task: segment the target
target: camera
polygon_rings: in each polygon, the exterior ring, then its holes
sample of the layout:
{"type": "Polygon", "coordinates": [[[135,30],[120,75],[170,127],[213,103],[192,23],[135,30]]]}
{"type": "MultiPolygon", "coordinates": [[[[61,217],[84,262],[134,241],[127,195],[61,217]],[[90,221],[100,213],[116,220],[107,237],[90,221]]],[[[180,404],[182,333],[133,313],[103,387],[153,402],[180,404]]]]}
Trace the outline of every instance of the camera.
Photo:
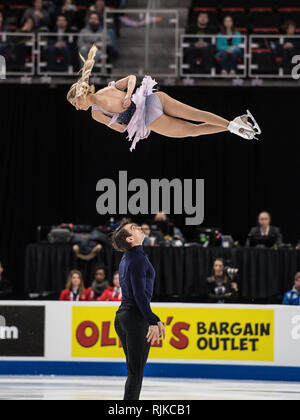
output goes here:
{"type": "Polygon", "coordinates": [[[224,267],[224,272],[231,280],[235,280],[234,279],[237,275],[239,271],[239,269],[234,267],[232,267],[228,265],[224,267]]]}

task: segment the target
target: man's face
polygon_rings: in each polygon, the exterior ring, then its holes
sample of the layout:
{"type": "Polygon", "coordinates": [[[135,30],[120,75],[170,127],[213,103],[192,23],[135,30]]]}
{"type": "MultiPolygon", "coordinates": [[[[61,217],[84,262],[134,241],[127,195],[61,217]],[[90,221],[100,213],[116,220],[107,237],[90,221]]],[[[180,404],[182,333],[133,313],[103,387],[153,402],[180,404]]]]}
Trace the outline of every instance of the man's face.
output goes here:
{"type": "Polygon", "coordinates": [[[136,244],[142,244],[145,238],[145,235],[143,231],[142,230],[141,226],[140,226],[135,223],[131,223],[123,227],[126,231],[130,233],[130,236],[126,239],[129,243],[136,244]]]}
{"type": "Polygon", "coordinates": [[[98,15],[94,13],[95,14],[91,14],[89,18],[89,25],[94,28],[98,27],[100,23],[98,15]]]}
{"type": "Polygon", "coordinates": [[[105,279],[105,271],[102,269],[98,269],[95,274],[95,281],[98,283],[102,283],[105,279]]]}
{"type": "Polygon", "coordinates": [[[65,17],[61,16],[59,18],[58,16],[57,23],[57,28],[64,29],[67,27],[67,21],[65,17]]]}
{"type": "Polygon", "coordinates": [[[144,232],[145,236],[149,236],[150,234],[150,229],[149,225],[145,224],[144,223],[141,227],[142,231],[144,232]]]}
{"type": "Polygon", "coordinates": [[[258,221],[260,226],[264,228],[268,227],[269,225],[270,227],[270,216],[266,213],[261,213],[259,216],[259,217],[258,221]]]}
{"type": "Polygon", "coordinates": [[[1,276],[4,270],[1,264],[0,267],[0,274],[1,276]]]}
{"type": "Polygon", "coordinates": [[[209,18],[207,14],[205,13],[201,13],[198,17],[197,22],[198,20],[198,25],[201,26],[206,26],[208,24],[209,20],[209,18]]]}

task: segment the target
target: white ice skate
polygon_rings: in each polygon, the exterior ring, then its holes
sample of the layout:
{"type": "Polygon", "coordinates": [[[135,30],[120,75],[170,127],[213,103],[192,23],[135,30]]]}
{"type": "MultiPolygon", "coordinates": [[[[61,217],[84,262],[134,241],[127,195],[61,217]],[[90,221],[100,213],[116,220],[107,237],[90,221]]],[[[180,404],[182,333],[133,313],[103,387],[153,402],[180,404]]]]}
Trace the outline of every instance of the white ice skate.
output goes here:
{"type": "Polygon", "coordinates": [[[251,140],[255,139],[257,140],[259,139],[255,136],[261,134],[261,129],[252,115],[248,109],[246,114],[238,117],[231,121],[228,127],[229,131],[242,137],[251,140]]]}
{"type": "Polygon", "coordinates": [[[228,130],[232,133],[249,140],[253,140],[255,137],[255,132],[252,127],[246,124],[241,121],[241,117],[237,117],[237,118],[229,123],[228,130]]]}

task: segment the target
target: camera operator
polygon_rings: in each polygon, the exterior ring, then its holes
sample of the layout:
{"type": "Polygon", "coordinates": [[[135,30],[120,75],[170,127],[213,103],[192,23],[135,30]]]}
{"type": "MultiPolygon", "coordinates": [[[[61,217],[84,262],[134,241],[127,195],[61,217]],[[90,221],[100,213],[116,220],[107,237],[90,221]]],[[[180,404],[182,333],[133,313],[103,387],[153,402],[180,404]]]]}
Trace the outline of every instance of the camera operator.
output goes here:
{"type": "Polygon", "coordinates": [[[225,267],[225,262],[223,258],[217,258],[214,262],[212,271],[211,276],[207,279],[208,283],[208,295],[212,304],[213,302],[217,303],[232,302],[236,298],[238,294],[238,287],[237,283],[232,280],[237,274],[238,270],[230,267],[225,267]]]}
{"type": "Polygon", "coordinates": [[[164,238],[164,245],[169,246],[181,246],[185,243],[185,239],[182,233],[179,228],[175,226],[172,220],[168,218],[164,212],[160,212],[155,215],[154,220],[151,225],[151,231],[154,235],[156,231],[157,232],[161,232],[164,238]]]}

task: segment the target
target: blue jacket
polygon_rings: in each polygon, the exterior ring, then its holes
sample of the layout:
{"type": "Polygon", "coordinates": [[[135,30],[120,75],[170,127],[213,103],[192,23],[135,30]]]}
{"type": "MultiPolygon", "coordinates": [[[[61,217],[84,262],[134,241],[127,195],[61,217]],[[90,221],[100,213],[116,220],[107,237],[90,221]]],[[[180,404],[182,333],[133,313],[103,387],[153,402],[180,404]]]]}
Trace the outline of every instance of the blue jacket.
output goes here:
{"type": "Polygon", "coordinates": [[[238,30],[231,36],[236,36],[236,38],[232,38],[232,44],[230,47],[229,45],[227,36],[220,33],[218,34],[216,48],[217,46],[218,54],[217,52],[217,57],[221,55],[222,52],[227,50],[228,49],[232,49],[233,51],[237,51],[241,52],[241,48],[240,50],[239,45],[241,42],[241,34],[238,30]]]}
{"type": "Polygon", "coordinates": [[[150,303],[153,292],[155,275],[155,271],[146,254],[144,253],[143,246],[135,246],[125,253],[124,254],[120,263],[119,270],[120,285],[122,292],[122,302],[119,308],[119,311],[126,310],[138,310],[149,324],[150,325],[156,325],[161,320],[151,311],[150,303]]]}
{"type": "Polygon", "coordinates": [[[300,295],[294,287],[292,290],[287,292],[284,297],[282,305],[287,305],[300,306],[300,295]]]}

